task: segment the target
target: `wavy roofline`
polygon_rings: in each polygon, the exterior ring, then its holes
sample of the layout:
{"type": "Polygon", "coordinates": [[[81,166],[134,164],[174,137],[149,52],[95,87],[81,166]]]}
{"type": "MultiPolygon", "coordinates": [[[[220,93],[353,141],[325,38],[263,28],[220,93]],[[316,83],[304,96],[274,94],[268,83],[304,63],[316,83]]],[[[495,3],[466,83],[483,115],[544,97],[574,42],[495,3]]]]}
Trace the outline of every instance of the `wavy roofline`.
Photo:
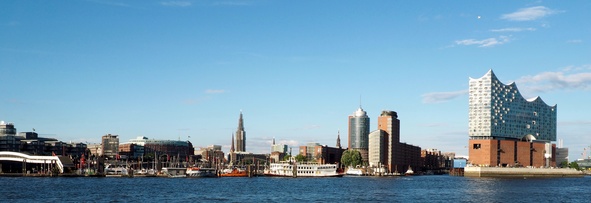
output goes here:
{"type": "Polygon", "coordinates": [[[556,108],[557,106],[557,104],[552,105],[548,105],[540,96],[537,96],[533,98],[527,99],[524,97],[523,96],[516,83],[513,81],[508,84],[503,83],[500,79],[497,78],[492,69],[489,69],[489,71],[481,77],[476,79],[469,77],[470,80],[482,80],[482,79],[490,74],[491,78],[491,79],[495,79],[500,82],[499,83],[505,87],[507,87],[511,86],[515,88],[519,94],[519,98],[520,97],[524,100],[529,103],[541,103],[551,108],[556,108]]]}

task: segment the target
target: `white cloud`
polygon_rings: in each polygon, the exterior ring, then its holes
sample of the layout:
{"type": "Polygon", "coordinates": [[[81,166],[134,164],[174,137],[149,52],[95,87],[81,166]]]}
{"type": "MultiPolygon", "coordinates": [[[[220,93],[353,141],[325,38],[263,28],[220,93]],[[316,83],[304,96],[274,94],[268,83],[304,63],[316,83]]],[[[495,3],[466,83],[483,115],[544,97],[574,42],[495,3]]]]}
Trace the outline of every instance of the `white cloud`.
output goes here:
{"type": "Polygon", "coordinates": [[[501,19],[512,21],[529,21],[538,19],[551,14],[557,13],[557,11],[553,10],[550,9],[543,6],[534,6],[536,7],[522,8],[515,12],[507,14],[502,14],[501,19]]]}
{"type": "Polygon", "coordinates": [[[220,94],[225,93],[225,90],[219,89],[209,89],[205,90],[205,93],[208,94],[220,94]]]}
{"type": "Polygon", "coordinates": [[[165,2],[161,2],[161,5],[168,6],[183,7],[187,7],[192,5],[192,3],[188,1],[167,1],[165,2]]]}
{"type": "Polygon", "coordinates": [[[561,71],[553,72],[544,72],[531,76],[525,76],[521,78],[516,81],[517,84],[522,84],[519,86],[524,87],[524,92],[529,92],[533,93],[540,92],[546,92],[560,90],[582,90],[584,91],[591,90],[591,65],[585,65],[576,67],[570,66],[565,68],[561,71]]]}
{"type": "Polygon", "coordinates": [[[423,99],[423,103],[429,104],[446,102],[461,96],[466,95],[468,94],[468,90],[459,90],[461,91],[447,92],[437,92],[427,93],[422,95],[423,99]]]}
{"type": "Polygon", "coordinates": [[[489,38],[481,40],[471,39],[458,40],[454,42],[458,45],[467,45],[465,46],[474,45],[478,45],[478,47],[490,47],[506,43],[510,41],[510,38],[507,36],[500,36],[497,38],[489,38]]]}
{"type": "Polygon", "coordinates": [[[492,32],[515,32],[530,31],[534,31],[537,29],[535,28],[524,28],[514,27],[510,27],[512,28],[507,28],[495,29],[489,30],[492,32]]]}

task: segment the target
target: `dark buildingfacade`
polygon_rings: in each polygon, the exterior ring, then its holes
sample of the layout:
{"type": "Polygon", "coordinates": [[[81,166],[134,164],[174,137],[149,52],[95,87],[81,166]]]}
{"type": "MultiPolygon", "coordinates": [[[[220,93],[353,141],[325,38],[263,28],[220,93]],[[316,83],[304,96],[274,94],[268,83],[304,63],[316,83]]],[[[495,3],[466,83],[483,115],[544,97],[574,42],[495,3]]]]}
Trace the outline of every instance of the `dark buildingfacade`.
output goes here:
{"type": "Polygon", "coordinates": [[[102,140],[101,144],[102,150],[102,154],[107,157],[113,159],[118,158],[119,148],[119,140],[118,135],[107,134],[107,135],[102,136],[102,140]]]}

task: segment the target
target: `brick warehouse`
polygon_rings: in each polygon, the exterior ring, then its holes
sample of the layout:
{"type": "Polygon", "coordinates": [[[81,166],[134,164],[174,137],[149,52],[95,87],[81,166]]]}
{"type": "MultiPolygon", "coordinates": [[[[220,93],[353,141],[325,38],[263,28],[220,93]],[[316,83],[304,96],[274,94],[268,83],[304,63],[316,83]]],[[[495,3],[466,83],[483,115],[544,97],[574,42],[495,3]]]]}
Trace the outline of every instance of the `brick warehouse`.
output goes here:
{"type": "MultiPolygon", "coordinates": [[[[533,142],[514,140],[498,140],[490,139],[488,140],[469,140],[469,148],[470,160],[472,164],[488,166],[510,166],[508,167],[517,166],[532,166],[536,167],[545,166],[546,143],[542,142],[533,142]]],[[[552,154],[550,161],[550,166],[556,166],[555,151],[556,146],[552,143],[551,148],[548,152],[552,154]]]]}

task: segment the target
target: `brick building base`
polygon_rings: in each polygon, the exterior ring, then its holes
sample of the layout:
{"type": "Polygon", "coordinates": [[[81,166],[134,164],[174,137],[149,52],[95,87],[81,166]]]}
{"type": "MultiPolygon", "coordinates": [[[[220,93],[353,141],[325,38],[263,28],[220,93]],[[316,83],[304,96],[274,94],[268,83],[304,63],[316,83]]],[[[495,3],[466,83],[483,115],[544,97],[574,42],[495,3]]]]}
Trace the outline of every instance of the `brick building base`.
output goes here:
{"type": "MultiPolygon", "coordinates": [[[[505,167],[524,166],[542,167],[547,165],[545,156],[546,152],[545,147],[546,142],[532,142],[517,140],[499,140],[495,139],[481,140],[471,139],[469,142],[469,157],[471,164],[483,166],[501,166],[505,167]]],[[[556,167],[555,158],[555,145],[552,144],[550,161],[549,166],[556,167]]]]}

